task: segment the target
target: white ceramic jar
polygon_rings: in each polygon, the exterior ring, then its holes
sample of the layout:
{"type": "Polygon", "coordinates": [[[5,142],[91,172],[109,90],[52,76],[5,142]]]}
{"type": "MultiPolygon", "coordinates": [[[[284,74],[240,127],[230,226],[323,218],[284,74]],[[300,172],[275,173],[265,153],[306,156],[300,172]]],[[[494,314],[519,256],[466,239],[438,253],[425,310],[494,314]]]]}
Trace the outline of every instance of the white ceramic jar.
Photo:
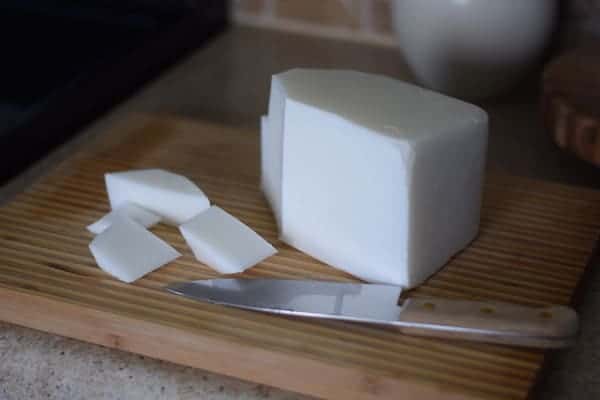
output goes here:
{"type": "Polygon", "coordinates": [[[392,0],[394,28],[399,45],[408,64],[421,84],[457,97],[470,98],[487,97],[501,92],[509,87],[537,60],[544,49],[553,30],[558,8],[558,0],[392,0]]]}

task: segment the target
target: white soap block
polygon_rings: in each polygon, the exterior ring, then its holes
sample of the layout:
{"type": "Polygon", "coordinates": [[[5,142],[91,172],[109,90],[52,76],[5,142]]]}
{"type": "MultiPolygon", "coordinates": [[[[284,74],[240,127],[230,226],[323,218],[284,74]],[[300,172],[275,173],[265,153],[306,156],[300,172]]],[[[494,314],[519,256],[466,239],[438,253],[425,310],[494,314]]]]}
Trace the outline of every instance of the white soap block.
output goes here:
{"type": "Polygon", "coordinates": [[[268,257],[276,253],[276,249],[247,226],[237,219],[218,207],[212,206],[207,210],[179,227],[182,234],[198,260],[219,272],[225,274],[239,273],[256,264],[268,257]]]}
{"type": "Polygon", "coordinates": [[[272,168],[276,173],[262,172],[270,181],[262,183],[268,198],[280,207],[280,235],[282,240],[322,261],[365,280],[411,287],[418,285],[447,262],[449,258],[473,240],[478,231],[487,138],[488,115],[476,106],[390,78],[351,71],[296,69],[273,76],[268,118],[268,151],[273,164],[263,164],[263,168],[272,168]]]}
{"type": "Polygon", "coordinates": [[[280,149],[282,145],[281,140],[280,129],[272,129],[269,120],[267,116],[261,116],[261,187],[272,210],[276,221],[279,226],[280,222],[281,174],[281,153],[280,149]]]}
{"type": "Polygon", "coordinates": [[[181,254],[168,244],[147,230],[141,225],[127,218],[114,218],[111,226],[94,238],[89,247],[99,267],[111,275],[122,281],[129,283],[134,281],[165,264],[171,262],[181,254]]]}
{"type": "Polygon", "coordinates": [[[165,222],[174,225],[179,225],[205,210],[210,206],[208,198],[195,184],[186,177],[160,169],[145,169],[105,174],[105,181],[111,206],[114,211],[127,202],[134,203],[163,218],[165,222]]]}
{"type": "Polygon", "coordinates": [[[108,228],[114,221],[116,219],[125,217],[133,220],[146,228],[149,228],[160,222],[161,217],[143,208],[131,203],[126,202],[117,209],[108,213],[94,223],[87,226],[87,229],[94,234],[99,234],[108,228]]]}

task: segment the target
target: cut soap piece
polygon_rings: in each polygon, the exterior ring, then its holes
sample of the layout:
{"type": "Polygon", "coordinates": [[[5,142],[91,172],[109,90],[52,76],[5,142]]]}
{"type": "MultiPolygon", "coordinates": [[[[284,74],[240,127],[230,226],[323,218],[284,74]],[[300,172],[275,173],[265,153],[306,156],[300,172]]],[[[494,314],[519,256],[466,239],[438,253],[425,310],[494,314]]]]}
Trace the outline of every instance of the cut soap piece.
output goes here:
{"type": "Polygon", "coordinates": [[[115,219],[124,217],[132,220],[147,228],[148,228],[160,222],[161,217],[143,208],[128,202],[126,202],[117,209],[110,212],[103,216],[103,217],[87,227],[89,231],[95,234],[99,234],[108,228],[113,223],[115,219]]]}
{"type": "Polygon", "coordinates": [[[276,253],[276,249],[243,223],[218,207],[214,206],[179,227],[182,234],[198,260],[219,272],[225,274],[239,273],[276,253]]]}
{"type": "Polygon", "coordinates": [[[487,138],[487,114],[476,106],[390,78],[351,71],[296,69],[273,76],[268,119],[270,144],[265,149],[276,166],[262,165],[280,172],[281,178],[263,171],[263,177],[271,177],[271,182],[263,182],[263,187],[275,187],[272,192],[281,194],[280,199],[270,199],[280,204],[280,235],[282,240],[324,262],[366,280],[412,287],[421,283],[470,242],[478,233],[483,176],[487,138]]]}
{"type": "Polygon", "coordinates": [[[283,137],[281,133],[283,131],[285,112],[285,90],[278,79],[273,79],[271,83],[271,90],[269,102],[269,115],[261,118],[261,185],[265,195],[271,207],[279,229],[281,229],[281,207],[282,155],[283,137]]]}
{"type": "Polygon", "coordinates": [[[280,134],[274,135],[274,131],[270,128],[269,119],[265,116],[261,116],[261,187],[272,210],[277,224],[280,225],[280,203],[281,161],[279,158],[282,153],[277,150],[281,147],[280,134]]]}
{"type": "Polygon", "coordinates": [[[144,169],[105,174],[105,180],[110,203],[113,210],[117,209],[127,202],[134,203],[162,217],[167,224],[179,225],[205,210],[210,206],[208,199],[204,193],[191,181],[186,177],[160,169],[144,169]]]}
{"type": "Polygon", "coordinates": [[[95,237],[90,244],[89,247],[99,267],[111,275],[122,281],[129,283],[134,281],[165,264],[170,262],[181,255],[175,249],[147,230],[141,225],[127,218],[121,217],[115,217],[110,227],[95,237]]]}

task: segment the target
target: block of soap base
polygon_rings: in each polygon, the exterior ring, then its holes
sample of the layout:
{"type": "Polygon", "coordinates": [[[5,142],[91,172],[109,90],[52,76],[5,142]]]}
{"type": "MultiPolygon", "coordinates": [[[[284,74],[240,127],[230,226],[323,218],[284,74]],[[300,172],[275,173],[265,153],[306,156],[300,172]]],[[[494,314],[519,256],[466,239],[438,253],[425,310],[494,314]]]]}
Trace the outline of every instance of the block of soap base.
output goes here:
{"type": "Polygon", "coordinates": [[[180,226],[180,230],[190,248],[197,259],[218,272],[225,274],[239,273],[276,253],[276,249],[246,225],[220,208],[213,206],[186,223],[180,226]]]}
{"type": "MultiPolygon", "coordinates": [[[[282,135],[271,130],[268,117],[262,115],[260,124],[261,134],[261,187],[272,209],[277,224],[280,225],[280,193],[281,171],[281,150],[282,145],[281,141],[282,135]]],[[[273,102],[273,94],[270,101],[273,102]]],[[[276,120],[275,124],[279,124],[276,120]]]]}
{"type": "Polygon", "coordinates": [[[124,282],[130,283],[165,264],[169,263],[179,257],[180,253],[168,244],[136,222],[124,217],[116,217],[108,228],[94,238],[89,246],[91,252],[100,268],[109,274],[124,282]]]}
{"type": "Polygon", "coordinates": [[[488,120],[486,112],[474,105],[391,78],[346,70],[295,69],[273,76],[268,115],[265,119],[261,135],[264,155],[262,159],[262,186],[278,220],[281,240],[328,264],[368,281],[413,287],[421,283],[476,237],[479,225],[483,177],[487,142],[488,120]]]}
{"type": "Polygon", "coordinates": [[[146,228],[149,228],[160,222],[161,217],[147,210],[132,203],[124,202],[119,208],[108,213],[94,223],[87,226],[87,229],[94,234],[99,234],[109,227],[115,219],[126,217],[140,224],[146,228]]]}
{"type": "Polygon", "coordinates": [[[135,170],[105,174],[105,181],[110,203],[113,210],[117,209],[125,203],[130,202],[140,206],[162,217],[167,224],[178,225],[192,218],[209,207],[209,200],[199,187],[186,177],[161,169],[145,169],[143,170],[135,170]]]}

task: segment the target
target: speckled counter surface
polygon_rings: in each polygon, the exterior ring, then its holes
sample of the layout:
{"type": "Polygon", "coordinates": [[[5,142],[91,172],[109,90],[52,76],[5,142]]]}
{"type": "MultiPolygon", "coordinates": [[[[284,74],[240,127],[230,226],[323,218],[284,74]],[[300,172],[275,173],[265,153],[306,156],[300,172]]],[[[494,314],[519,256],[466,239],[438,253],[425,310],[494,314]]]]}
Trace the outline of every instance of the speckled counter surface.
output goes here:
{"type": "MultiPolygon", "coordinates": [[[[104,117],[87,127],[73,140],[0,189],[0,202],[5,201],[53,165],[108,129],[114,121],[129,112],[146,112],[167,113],[232,125],[258,128],[258,117],[266,111],[270,76],[276,72],[298,66],[350,68],[408,79],[410,75],[400,56],[394,50],[246,28],[232,28],[209,46],[193,54],[104,117]]],[[[202,371],[142,357],[0,322],[0,400],[27,399],[214,399],[307,399],[299,395],[202,371]]],[[[491,127],[489,149],[489,166],[520,175],[600,188],[600,170],[581,162],[557,149],[542,128],[537,110],[536,78],[517,91],[502,98],[482,105],[490,114],[491,127]]],[[[600,273],[596,269],[589,276],[579,308],[582,319],[582,335],[577,347],[552,354],[536,395],[539,399],[600,399],[600,273]]],[[[600,265],[595,259],[591,268],[600,265]]]]}

